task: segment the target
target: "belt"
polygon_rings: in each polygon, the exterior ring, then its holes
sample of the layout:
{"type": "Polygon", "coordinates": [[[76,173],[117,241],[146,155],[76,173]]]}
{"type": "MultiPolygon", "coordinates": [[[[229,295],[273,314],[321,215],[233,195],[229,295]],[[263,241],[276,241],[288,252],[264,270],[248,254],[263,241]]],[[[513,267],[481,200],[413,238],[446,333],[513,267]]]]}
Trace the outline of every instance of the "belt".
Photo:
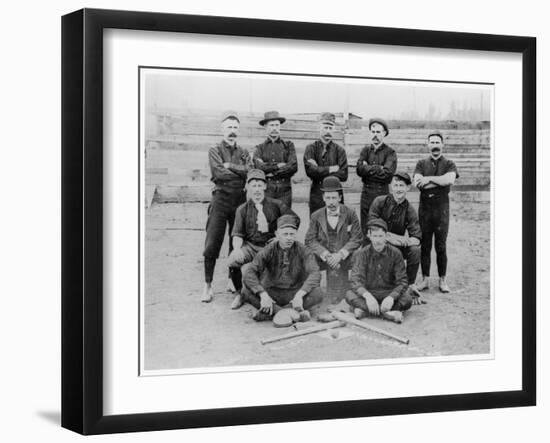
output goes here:
{"type": "Polygon", "coordinates": [[[385,183],[376,183],[370,182],[368,183],[364,182],[363,185],[366,188],[371,188],[378,189],[388,187],[389,184],[385,183]]]}

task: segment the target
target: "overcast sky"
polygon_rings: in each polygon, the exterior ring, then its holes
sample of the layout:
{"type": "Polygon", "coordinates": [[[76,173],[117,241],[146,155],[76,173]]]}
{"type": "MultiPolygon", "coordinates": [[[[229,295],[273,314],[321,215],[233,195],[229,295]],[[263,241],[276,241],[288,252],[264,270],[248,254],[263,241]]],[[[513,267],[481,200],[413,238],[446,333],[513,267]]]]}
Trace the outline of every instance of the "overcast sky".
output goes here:
{"type": "Polygon", "coordinates": [[[425,119],[428,115],[440,119],[447,119],[452,106],[456,109],[470,109],[478,119],[490,120],[491,86],[445,84],[439,83],[344,79],[292,76],[272,76],[243,74],[178,71],[166,71],[166,74],[151,73],[145,74],[146,106],[181,109],[201,109],[219,112],[225,109],[233,109],[237,111],[261,113],[271,109],[286,113],[321,112],[325,111],[340,112],[347,110],[366,118],[376,115],[387,118],[406,118],[411,114],[425,119]]]}

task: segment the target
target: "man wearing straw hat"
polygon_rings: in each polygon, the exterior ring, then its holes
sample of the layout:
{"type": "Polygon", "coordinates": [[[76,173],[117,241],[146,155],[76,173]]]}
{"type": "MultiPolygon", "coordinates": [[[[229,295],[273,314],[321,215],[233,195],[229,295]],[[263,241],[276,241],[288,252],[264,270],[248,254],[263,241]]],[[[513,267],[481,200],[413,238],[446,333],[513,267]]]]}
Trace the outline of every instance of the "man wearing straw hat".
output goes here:
{"type": "Polygon", "coordinates": [[[320,139],[306,147],[304,154],[304,163],[306,175],[311,178],[311,183],[309,203],[310,215],[325,205],[321,189],[321,185],[324,178],[330,176],[335,176],[342,182],[346,181],[348,177],[348,166],[346,153],[343,147],[337,144],[333,140],[333,135],[335,128],[335,115],[331,113],[325,112],[320,115],[319,124],[320,139]]]}
{"type": "Polygon", "coordinates": [[[271,198],[281,200],[286,206],[290,208],[292,204],[292,189],[291,178],[297,171],[297,160],[295,148],[292,141],[284,140],[280,137],[281,125],[287,120],[278,113],[278,111],[269,111],[264,113],[264,118],[258,123],[265,128],[267,137],[264,142],[256,146],[253,156],[254,164],[256,168],[261,170],[266,174],[267,184],[266,195],[271,198]]]}
{"type": "Polygon", "coordinates": [[[206,235],[204,253],[205,287],[200,301],[208,303],[212,301],[213,295],[212,283],[215,265],[223,242],[226,230],[230,233],[233,227],[236,208],[244,202],[246,195],[244,189],[247,173],[251,166],[251,160],[247,150],[238,145],[236,141],[240,123],[237,113],[233,111],[227,111],[221,117],[221,128],[223,136],[223,140],[209,150],[209,164],[211,172],[211,180],[215,184],[209,207],[206,228],[206,235]]]}

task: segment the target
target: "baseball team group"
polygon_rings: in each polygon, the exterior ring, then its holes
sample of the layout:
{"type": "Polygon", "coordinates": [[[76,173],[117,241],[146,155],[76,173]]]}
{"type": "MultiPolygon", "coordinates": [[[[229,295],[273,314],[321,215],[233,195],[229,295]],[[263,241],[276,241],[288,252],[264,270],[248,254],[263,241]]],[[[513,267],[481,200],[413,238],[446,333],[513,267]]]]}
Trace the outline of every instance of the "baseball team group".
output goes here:
{"type": "MultiPolygon", "coordinates": [[[[426,132],[427,156],[418,160],[413,175],[397,169],[398,153],[384,141],[391,129],[383,118],[369,119],[370,141],[361,150],[355,171],[363,182],[359,217],[351,207],[346,205],[342,183],[348,179],[348,163],[345,149],[333,140],[336,124],[335,114],[326,112],[319,116],[319,138],[305,148],[303,159],[305,171],[311,182],[309,201],[309,223],[304,244],[296,239],[301,220],[292,209],[292,178],[299,168],[293,141],[281,138],[281,128],[287,120],[276,111],[267,112],[259,123],[265,130],[267,139],[256,147],[252,155],[237,142],[240,120],[237,112],[227,111],[221,117],[222,141],[209,150],[209,163],[214,187],[208,210],[204,256],[205,286],[200,301],[210,303],[214,295],[212,284],[215,267],[226,233],[230,235],[228,264],[230,281],[235,294],[230,308],[237,309],[247,302],[256,308],[253,320],[271,320],[282,307],[290,307],[297,313],[296,321],[311,320],[311,309],[326,299],[333,305],[344,305],[358,318],[377,315],[401,324],[404,312],[414,304],[422,304],[421,292],[429,287],[432,245],[436,251],[439,291],[448,292],[446,243],[449,226],[449,191],[458,176],[457,166],[443,155],[444,135],[438,131],[426,132]],[[421,192],[418,210],[407,200],[407,193],[413,184],[421,192]],[[326,287],[321,289],[321,274],[326,271],[326,287]],[[419,266],[423,275],[416,283],[419,266]]],[[[330,313],[318,313],[317,321],[330,321],[330,313]]]]}

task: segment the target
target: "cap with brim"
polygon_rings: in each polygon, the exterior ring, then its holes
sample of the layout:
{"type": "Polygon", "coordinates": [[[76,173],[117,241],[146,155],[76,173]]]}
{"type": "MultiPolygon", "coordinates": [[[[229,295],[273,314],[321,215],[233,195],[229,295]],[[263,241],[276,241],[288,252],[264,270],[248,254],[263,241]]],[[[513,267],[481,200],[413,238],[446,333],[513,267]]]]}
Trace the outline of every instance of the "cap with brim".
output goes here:
{"type": "Polygon", "coordinates": [[[375,227],[383,229],[386,233],[388,229],[387,224],[385,221],[379,218],[374,218],[376,219],[369,220],[367,224],[367,228],[375,228],[375,227]]]}
{"type": "Polygon", "coordinates": [[[336,119],[335,114],[327,112],[325,112],[320,115],[319,120],[320,123],[329,124],[335,125],[336,119]]]}
{"type": "Polygon", "coordinates": [[[280,115],[278,111],[269,111],[264,113],[264,118],[258,123],[262,126],[263,126],[270,121],[274,120],[278,120],[282,125],[286,120],[287,119],[281,116],[280,115]]]}
{"type": "Polygon", "coordinates": [[[389,133],[389,131],[387,123],[384,119],[377,117],[369,119],[369,125],[368,123],[369,130],[373,124],[376,123],[377,123],[383,126],[386,132],[386,135],[390,134],[389,133]]]}
{"type": "Polygon", "coordinates": [[[393,174],[394,177],[397,177],[404,181],[407,185],[410,185],[412,182],[410,175],[406,172],[402,171],[399,171],[393,174]]]}
{"type": "Polygon", "coordinates": [[[259,169],[250,169],[247,175],[247,183],[251,181],[252,180],[261,180],[265,182],[266,182],[266,177],[264,171],[263,171],[259,169]]]}
{"type": "Polygon", "coordinates": [[[223,111],[221,118],[221,122],[223,122],[228,119],[234,119],[238,121],[240,124],[240,120],[236,111],[229,110],[224,112],[223,111]]]}
{"type": "Polygon", "coordinates": [[[441,140],[442,142],[444,139],[443,134],[438,130],[434,130],[429,133],[427,137],[428,139],[432,136],[438,136],[441,140]]]}
{"type": "Polygon", "coordinates": [[[299,218],[293,215],[287,214],[285,214],[278,218],[277,223],[277,229],[283,229],[281,228],[291,227],[295,229],[298,229],[299,225],[299,218]]]}
{"type": "Polygon", "coordinates": [[[323,180],[321,188],[320,188],[322,192],[333,192],[340,191],[342,190],[342,186],[340,180],[336,177],[332,176],[328,176],[330,177],[327,177],[323,180]]]}

